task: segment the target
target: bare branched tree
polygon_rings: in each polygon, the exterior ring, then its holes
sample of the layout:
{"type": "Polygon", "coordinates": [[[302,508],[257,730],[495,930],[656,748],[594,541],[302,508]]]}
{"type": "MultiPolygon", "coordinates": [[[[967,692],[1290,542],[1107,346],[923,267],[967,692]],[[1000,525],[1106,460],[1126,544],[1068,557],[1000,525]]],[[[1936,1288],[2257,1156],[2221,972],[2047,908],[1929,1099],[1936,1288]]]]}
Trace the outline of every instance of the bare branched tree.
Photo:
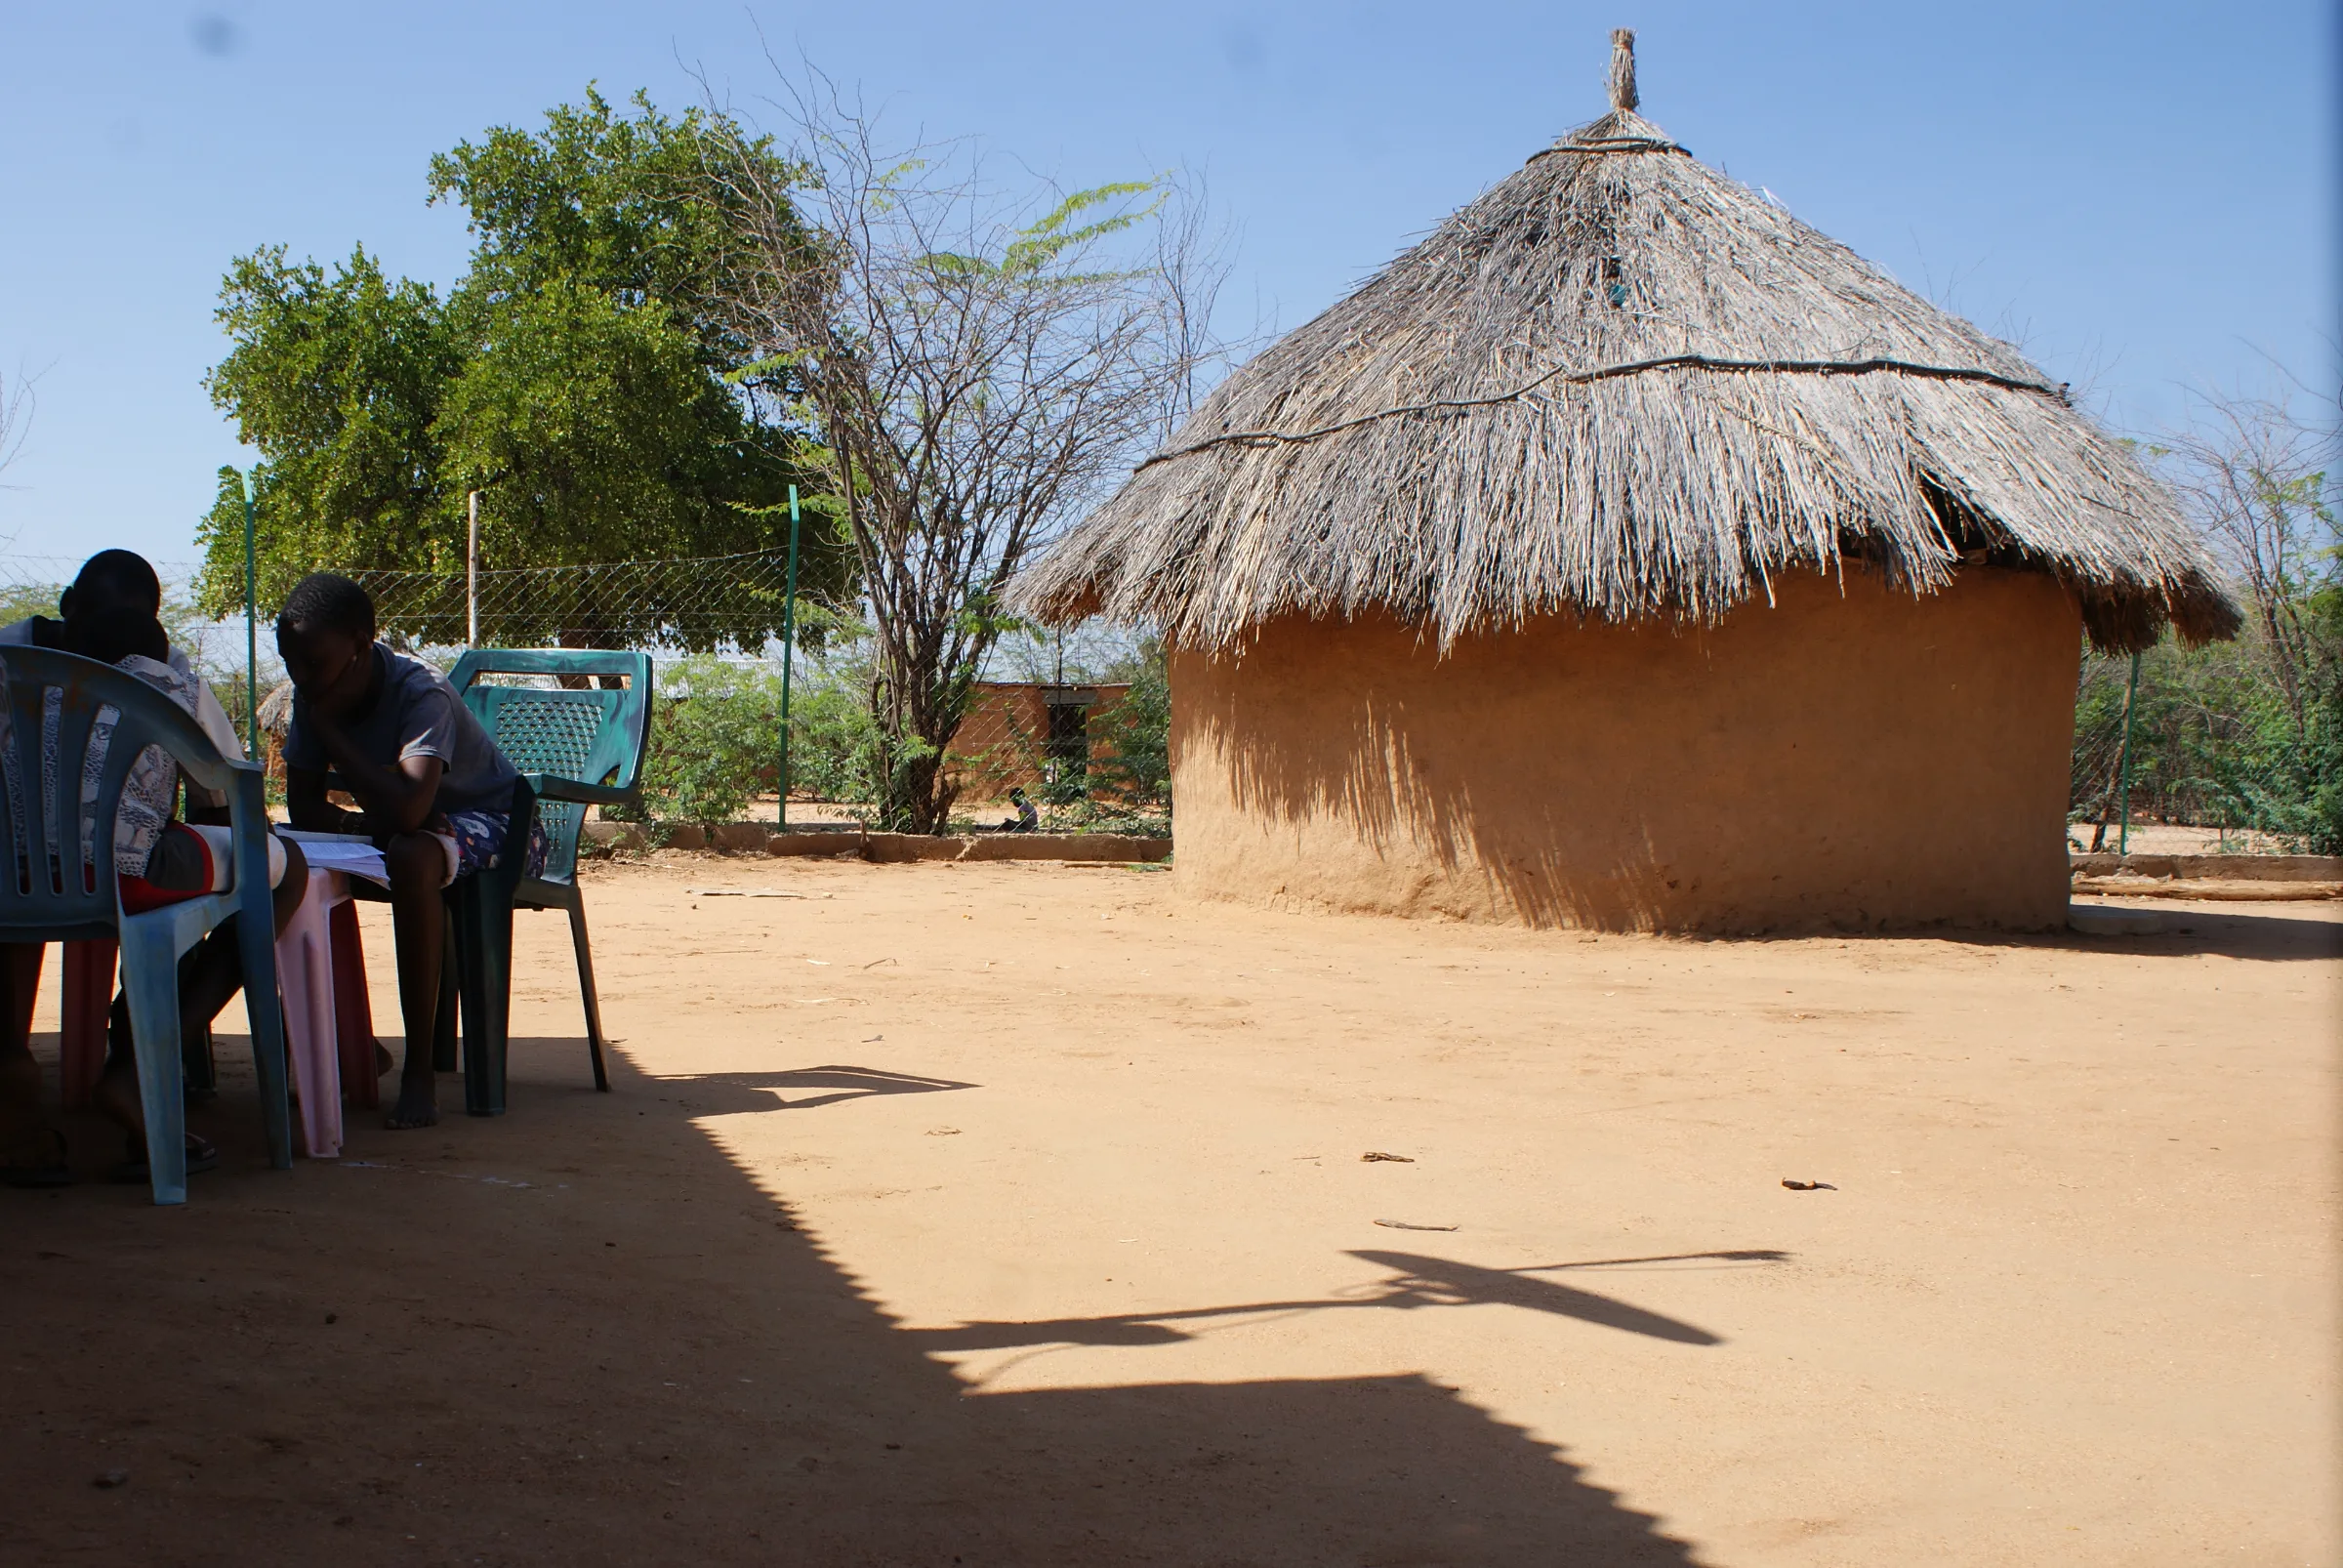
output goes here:
{"type": "Polygon", "coordinates": [[[2193,515],[2249,600],[2259,653],[2283,697],[2298,734],[2306,733],[2313,695],[2337,655],[2316,622],[2317,590],[2334,581],[2339,534],[2329,473],[2336,433],[2333,423],[2304,417],[2300,398],[2204,395],[2197,397],[2188,426],[2154,448],[2193,515]]]}
{"type": "Polygon", "coordinates": [[[12,379],[0,374],[0,473],[4,473],[20,454],[28,432],[33,410],[33,395],[28,378],[21,372],[12,379]]]}
{"type": "Polygon", "coordinates": [[[1102,493],[1193,404],[1198,377],[1214,358],[1210,320],[1222,265],[1192,184],[1164,178],[1069,192],[1040,183],[1007,189],[966,144],[884,151],[873,120],[816,75],[783,101],[799,167],[793,184],[764,173],[761,160],[738,156],[708,172],[742,244],[733,325],[764,351],[760,377],[786,395],[827,454],[846,514],[875,641],[872,711],[885,747],[879,796],[885,826],[940,832],[957,790],[943,756],[964,719],[984,655],[1010,624],[1001,606],[1002,588],[1029,554],[1102,493]]]}

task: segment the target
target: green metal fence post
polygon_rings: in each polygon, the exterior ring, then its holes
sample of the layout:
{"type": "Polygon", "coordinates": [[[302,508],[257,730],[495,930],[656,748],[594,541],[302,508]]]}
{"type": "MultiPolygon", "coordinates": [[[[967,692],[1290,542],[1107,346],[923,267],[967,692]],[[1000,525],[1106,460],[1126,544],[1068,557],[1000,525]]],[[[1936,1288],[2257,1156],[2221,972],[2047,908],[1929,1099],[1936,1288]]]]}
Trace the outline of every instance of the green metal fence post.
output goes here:
{"type": "Polygon", "coordinates": [[[800,524],[800,503],[798,486],[791,484],[788,490],[791,525],[787,559],[783,637],[784,641],[779,747],[779,770],[777,794],[777,825],[786,828],[789,780],[790,719],[792,673],[794,649],[794,618],[799,557],[800,524]]]}
{"type": "Polygon", "coordinates": [[[261,758],[257,713],[257,645],[255,526],[255,488],[251,471],[241,475],[244,507],[244,551],[247,632],[247,742],[249,759],[258,762],[261,758]]]}
{"type": "Polygon", "coordinates": [[[2132,656],[2124,712],[2124,721],[2119,770],[2118,809],[2119,817],[2118,856],[2127,854],[2128,823],[2128,799],[2134,712],[2141,660],[2141,655],[2136,651],[2132,656]]]}

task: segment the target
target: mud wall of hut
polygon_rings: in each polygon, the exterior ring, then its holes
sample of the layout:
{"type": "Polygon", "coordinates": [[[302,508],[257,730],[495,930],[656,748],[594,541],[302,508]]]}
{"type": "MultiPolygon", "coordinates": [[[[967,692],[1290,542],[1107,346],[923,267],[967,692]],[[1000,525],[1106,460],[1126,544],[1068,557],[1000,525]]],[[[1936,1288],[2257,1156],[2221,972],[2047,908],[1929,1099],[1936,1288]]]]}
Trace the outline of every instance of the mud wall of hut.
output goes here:
{"type": "Polygon", "coordinates": [[[2069,594],[2046,575],[1979,569],[1917,600],[1863,574],[1840,581],[1805,574],[1776,584],[1776,603],[1744,606],[1710,629],[1584,625],[1559,618],[1463,640],[1446,655],[1395,619],[1274,621],[1237,657],[1173,651],[1172,761],[1180,882],[1206,895],[1317,907],[1593,928],[1734,931],[1968,926],[2036,928],[2062,925],[2069,890],[2064,823],[2080,618],[2069,594]]]}

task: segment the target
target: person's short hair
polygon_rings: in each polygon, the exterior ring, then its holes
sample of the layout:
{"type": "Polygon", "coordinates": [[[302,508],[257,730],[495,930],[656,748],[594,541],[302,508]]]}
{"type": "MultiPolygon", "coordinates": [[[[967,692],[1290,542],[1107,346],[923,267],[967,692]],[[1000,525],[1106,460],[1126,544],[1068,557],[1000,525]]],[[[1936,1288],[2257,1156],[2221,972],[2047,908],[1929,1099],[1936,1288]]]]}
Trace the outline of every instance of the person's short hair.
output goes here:
{"type": "Polygon", "coordinates": [[[376,608],[365,589],[353,580],[334,573],[317,572],[302,578],[287,595],[277,618],[279,632],[299,628],[343,632],[370,640],[376,629],[376,608]]]}
{"type": "Polygon", "coordinates": [[[122,609],[144,609],[148,616],[158,615],[162,597],[160,581],[152,565],[135,552],[109,548],[94,555],[81,566],[70,588],[77,605],[106,615],[122,609]]]}

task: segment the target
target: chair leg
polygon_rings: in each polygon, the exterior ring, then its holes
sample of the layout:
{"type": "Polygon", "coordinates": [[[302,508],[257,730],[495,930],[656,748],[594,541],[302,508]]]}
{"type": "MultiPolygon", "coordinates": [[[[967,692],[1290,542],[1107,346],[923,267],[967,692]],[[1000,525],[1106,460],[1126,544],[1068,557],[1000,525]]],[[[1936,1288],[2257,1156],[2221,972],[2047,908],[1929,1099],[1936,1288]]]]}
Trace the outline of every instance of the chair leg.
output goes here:
{"type": "Polygon", "coordinates": [[[474,878],[453,900],[461,949],[467,957],[459,974],[464,1025],[464,1061],[467,1113],[475,1116],[498,1116],[506,1111],[506,1061],[508,1042],[512,926],[512,905],[498,901],[474,878]]]}
{"type": "Polygon", "coordinates": [[[333,1003],[343,1091],[349,1104],[365,1108],[375,1108],[380,1102],[379,1042],[374,1031],[359,925],[355,903],[346,900],[333,906],[327,922],[331,952],[333,1003]]]}
{"type": "Polygon", "coordinates": [[[217,1068],[212,1032],[208,1025],[197,1037],[183,1042],[183,1069],[187,1093],[198,1101],[209,1101],[217,1096],[217,1068]]]}
{"type": "Polygon", "coordinates": [[[458,996],[462,968],[459,961],[460,943],[456,927],[455,900],[450,899],[443,920],[444,936],[439,993],[435,1010],[432,1048],[432,1064],[434,1072],[452,1072],[458,1067],[458,996]]]}
{"type": "Polygon", "coordinates": [[[180,1036],[177,957],[167,930],[125,930],[121,945],[121,965],[144,1122],[153,1199],[156,1205],[183,1205],[186,1199],[183,1060],[180,1036]]]}
{"type": "Polygon", "coordinates": [[[599,1013],[597,991],[593,971],[590,944],[581,889],[572,893],[568,911],[586,1021],[596,1090],[606,1093],[609,1089],[604,1056],[605,1038],[599,1013]]]}
{"type": "Polygon", "coordinates": [[[293,1160],[284,1014],[278,989],[272,913],[266,899],[257,908],[246,906],[234,919],[244,982],[244,996],[266,1134],[272,1168],[290,1170],[293,1160]]]}
{"type": "Polygon", "coordinates": [[[116,944],[108,939],[63,943],[61,1035],[61,1086],[63,1108],[74,1111],[88,1107],[103,1068],[106,1048],[106,1021],[113,993],[116,944]]]}
{"type": "Polygon", "coordinates": [[[313,877],[307,896],[276,944],[278,982],[284,1005],[288,1059],[299,1103],[303,1152],[312,1159],[335,1157],[341,1149],[344,1131],[340,1060],[330,941],[330,914],[320,905],[322,877],[313,877]]]}

